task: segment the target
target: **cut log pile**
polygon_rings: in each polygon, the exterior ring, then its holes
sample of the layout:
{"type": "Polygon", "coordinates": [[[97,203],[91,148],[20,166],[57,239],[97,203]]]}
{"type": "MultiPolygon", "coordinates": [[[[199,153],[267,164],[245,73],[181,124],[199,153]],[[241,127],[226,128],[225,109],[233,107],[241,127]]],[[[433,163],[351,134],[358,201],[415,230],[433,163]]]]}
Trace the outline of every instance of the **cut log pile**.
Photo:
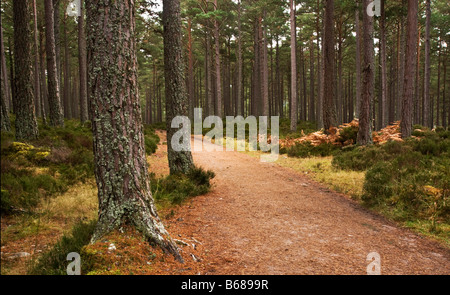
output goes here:
{"type": "MultiPolygon", "coordinates": [[[[335,145],[342,146],[346,146],[351,145],[355,143],[351,138],[343,143],[340,137],[341,132],[346,128],[350,127],[357,130],[359,126],[359,121],[356,119],[348,123],[343,124],[337,127],[333,127],[329,129],[329,135],[325,134],[323,130],[318,131],[298,138],[292,138],[280,139],[280,147],[287,148],[293,146],[298,143],[310,142],[313,146],[317,146],[324,143],[329,143],[335,145]]],[[[400,132],[399,121],[393,124],[386,127],[379,131],[373,132],[373,139],[374,143],[382,144],[390,140],[402,141],[400,132]]]]}

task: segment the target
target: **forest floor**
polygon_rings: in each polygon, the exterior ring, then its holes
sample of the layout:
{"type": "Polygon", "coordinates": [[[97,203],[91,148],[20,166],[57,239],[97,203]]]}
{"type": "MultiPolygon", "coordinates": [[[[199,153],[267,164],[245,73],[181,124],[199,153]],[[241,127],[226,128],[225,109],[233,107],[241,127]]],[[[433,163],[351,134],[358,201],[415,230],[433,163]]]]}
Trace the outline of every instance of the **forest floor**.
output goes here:
{"type": "MultiPolygon", "coordinates": [[[[205,152],[193,152],[194,164],[216,172],[212,192],[192,199],[187,204],[179,207],[171,218],[165,221],[174,238],[201,242],[202,247],[198,251],[188,250],[201,260],[203,274],[367,274],[367,255],[372,252],[380,254],[381,274],[450,274],[450,250],[442,244],[401,227],[381,216],[365,209],[346,195],[334,192],[302,173],[275,163],[263,163],[257,158],[241,152],[205,152]]],[[[160,132],[161,142],[165,141],[164,134],[160,132]]],[[[165,148],[159,145],[160,153],[165,148]]]]}
{"type": "MultiPolygon", "coordinates": [[[[364,208],[348,195],[335,192],[330,184],[322,184],[295,168],[295,160],[280,154],[279,162],[261,163],[258,152],[193,152],[194,161],[196,165],[215,172],[216,176],[212,181],[213,187],[210,193],[189,199],[181,205],[160,209],[159,214],[172,237],[178,244],[185,262],[181,264],[144,242],[135,232],[115,233],[102,239],[102,243],[89,246],[89,251],[95,254],[101,262],[91,274],[245,274],[367,274],[367,255],[372,252],[380,254],[381,274],[450,274],[450,248],[442,243],[416,233],[364,208]],[[106,251],[111,243],[115,244],[117,251],[106,251]]],[[[56,218],[43,233],[10,240],[2,249],[2,262],[8,262],[6,274],[25,274],[28,263],[60,238],[64,229],[69,229],[74,222],[55,213],[56,218]],[[20,251],[31,252],[30,257],[17,260],[4,260],[4,252],[14,253],[20,251]]],[[[78,212],[74,218],[90,219],[96,215],[96,192],[95,185],[88,183],[75,187],[51,204],[57,204],[53,212],[67,211],[67,203],[78,208],[71,202],[61,202],[84,194],[82,214],[78,212]]],[[[165,132],[156,131],[161,139],[156,153],[148,157],[149,169],[159,177],[169,174],[165,132]]],[[[350,177],[355,181],[363,181],[363,175],[356,174],[350,177]]],[[[9,221],[2,218],[2,236],[9,221]]]]}

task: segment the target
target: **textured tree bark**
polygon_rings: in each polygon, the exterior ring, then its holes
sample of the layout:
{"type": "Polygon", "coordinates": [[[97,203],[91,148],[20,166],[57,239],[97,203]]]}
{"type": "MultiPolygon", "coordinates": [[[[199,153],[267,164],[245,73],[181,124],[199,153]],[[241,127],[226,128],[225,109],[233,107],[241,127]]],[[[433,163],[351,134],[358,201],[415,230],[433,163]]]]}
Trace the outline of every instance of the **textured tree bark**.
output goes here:
{"type": "Polygon", "coordinates": [[[31,23],[31,13],[27,1],[13,1],[14,42],[15,90],[13,99],[16,118],[15,124],[17,140],[28,140],[38,138],[38,128],[35,113],[32,76],[31,31],[29,26],[31,23]]]}
{"type": "Polygon", "coordinates": [[[183,261],[177,249],[157,214],[154,205],[149,182],[148,167],[146,160],[141,111],[137,82],[137,66],[135,32],[134,1],[93,0],[86,2],[89,90],[93,119],[92,123],[94,143],[95,171],[98,188],[99,208],[99,220],[91,241],[94,242],[107,233],[125,223],[133,224],[150,242],[159,246],[166,252],[173,254],[178,260],[183,261]]]}
{"type": "Polygon", "coordinates": [[[291,57],[290,59],[291,63],[291,78],[290,109],[290,120],[291,118],[290,127],[290,131],[296,131],[297,127],[297,74],[296,76],[297,71],[296,50],[296,36],[295,13],[295,9],[294,0],[290,0],[290,31],[291,43],[290,41],[291,57]]]}
{"type": "MultiPolygon", "coordinates": [[[[180,5],[179,0],[163,0],[164,47],[164,64],[165,84],[166,106],[167,141],[169,166],[171,174],[182,173],[186,174],[193,168],[193,159],[190,151],[175,151],[171,144],[172,137],[176,131],[171,125],[173,119],[177,116],[187,116],[189,103],[186,93],[186,88],[184,76],[184,69],[182,45],[181,19],[180,14],[180,5]]],[[[190,136],[187,133],[183,136],[190,136]]]]}
{"type": "Polygon", "coordinates": [[[48,94],[49,110],[49,124],[52,126],[63,126],[64,122],[63,113],[60,98],[60,87],[59,83],[57,67],[56,50],[55,42],[54,21],[54,11],[53,4],[52,0],[45,0],[45,12],[46,34],[46,43],[47,65],[48,94]]]}
{"type": "Polygon", "coordinates": [[[79,96],[80,102],[80,121],[83,123],[89,119],[88,109],[87,86],[87,75],[86,52],[86,42],[84,26],[84,1],[81,1],[80,14],[78,18],[78,45],[79,51],[78,49],[79,76],[80,98],[79,96]]]}
{"type": "MultiPolygon", "coordinates": [[[[359,124],[359,128],[357,136],[357,144],[362,145],[372,144],[371,104],[374,96],[374,74],[375,76],[374,59],[373,34],[373,18],[366,13],[363,13],[363,38],[364,44],[363,67],[362,72],[363,80],[360,107],[359,124]]],[[[363,11],[371,2],[371,0],[363,0],[363,11]]]]}
{"type": "Polygon", "coordinates": [[[401,120],[400,126],[402,138],[406,138],[411,136],[412,129],[413,109],[414,87],[414,78],[415,74],[417,47],[416,49],[417,35],[417,26],[418,0],[408,0],[407,30],[405,59],[404,64],[404,75],[401,120]]]}
{"type": "Polygon", "coordinates": [[[334,32],[333,22],[334,6],[334,0],[326,0],[324,34],[324,65],[323,94],[323,125],[326,133],[332,127],[336,125],[336,111],[334,101],[334,75],[335,67],[334,32]]]}

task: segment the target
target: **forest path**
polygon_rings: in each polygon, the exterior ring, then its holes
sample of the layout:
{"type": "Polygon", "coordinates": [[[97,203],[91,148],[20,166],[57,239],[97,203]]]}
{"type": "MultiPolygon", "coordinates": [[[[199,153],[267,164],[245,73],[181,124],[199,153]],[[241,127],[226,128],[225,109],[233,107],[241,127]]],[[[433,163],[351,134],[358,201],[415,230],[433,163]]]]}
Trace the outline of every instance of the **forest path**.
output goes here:
{"type": "Polygon", "coordinates": [[[367,256],[371,251],[380,254],[381,274],[450,274],[450,250],[429,239],[419,236],[407,229],[401,228],[381,217],[366,210],[346,196],[333,192],[302,174],[274,163],[262,163],[259,158],[238,152],[193,152],[194,162],[203,168],[213,170],[216,174],[212,191],[206,195],[193,198],[189,205],[181,206],[171,223],[175,229],[180,228],[202,243],[202,247],[207,250],[207,257],[200,257],[208,263],[205,274],[367,274],[367,256]]]}

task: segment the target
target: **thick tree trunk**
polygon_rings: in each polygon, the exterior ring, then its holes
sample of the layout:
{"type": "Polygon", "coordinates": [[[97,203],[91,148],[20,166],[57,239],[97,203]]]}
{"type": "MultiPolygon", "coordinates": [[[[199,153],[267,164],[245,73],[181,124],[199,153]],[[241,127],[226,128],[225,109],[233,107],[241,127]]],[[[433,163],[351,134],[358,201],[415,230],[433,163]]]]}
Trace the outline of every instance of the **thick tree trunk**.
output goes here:
{"type": "MultiPolygon", "coordinates": [[[[375,73],[374,60],[373,35],[373,16],[369,16],[366,12],[363,15],[363,33],[364,49],[362,78],[363,78],[362,90],[360,106],[359,127],[357,137],[357,144],[362,145],[372,144],[371,103],[373,101],[374,93],[374,77],[375,73]]],[[[371,2],[371,0],[363,0],[363,6],[364,10],[371,2]]]]}
{"type": "Polygon", "coordinates": [[[323,125],[326,133],[331,127],[336,126],[336,112],[334,102],[334,72],[335,67],[334,32],[333,22],[334,6],[334,0],[326,0],[324,34],[324,64],[323,93],[323,125]]]}
{"type": "MultiPolygon", "coordinates": [[[[171,144],[172,137],[176,131],[171,126],[172,120],[177,116],[188,116],[188,99],[186,93],[184,74],[184,68],[182,46],[181,17],[180,14],[180,4],[179,0],[164,0],[163,3],[164,8],[163,13],[164,37],[164,67],[165,81],[166,113],[167,139],[169,167],[171,174],[182,173],[187,173],[193,168],[193,159],[190,151],[175,151],[171,144]]],[[[187,133],[183,136],[190,136],[187,133]]]]}
{"type": "Polygon", "coordinates": [[[60,98],[60,88],[58,76],[57,65],[56,50],[55,43],[54,20],[54,13],[53,4],[52,0],[45,0],[46,45],[47,63],[48,96],[49,108],[49,122],[51,126],[63,126],[64,122],[62,108],[60,98]]]}
{"type": "Polygon", "coordinates": [[[98,186],[99,208],[99,220],[91,242],[98,240],[105,234],[125,223],[131,223],[151,242],[157,244],[165,251],[174,255],[178,260],[183,261],[157,214],[154,206],[149,182],[148,167],[146,160],[140,103],[137,82],[137,66],[135,33],[134,0],[118,1],[86,1],[88,46],[89,88],[93,118],[92,122],[94,143],[95,171],[98,186]]]}
{"type": "Polygon", "coordinates": [[[32,72],[31,35],[31,31],[29,26],[31,22],[31,13],[27,1],[13,1],[14,42],[14,52],[15,78],[14,108],[16,116],[15,126],[16,130],[16,140],[28,140],[38,138],[38,128],[35,113],[33,91],[32,72]]]}
{"type": "Polygon", "coordinates": [[[297,75],[296,46],[296,36],[295,13],[295,5],[294,0],[290,0],[290,35],[291,39],[290,43],[291,55],[291,79],[290,108],[290,120],[291,118],[290,129],[292,131],[296,131],[297,127],[297,75]]]}
{"type": "Polygon", "coordinates": [[[411,136],[412,128],[413,108],[414,88],[414,77],[417,59],[416,58],[417,50],[416,46],[417,38],[417,28],[418,0],[408,0],[407,30],[405,59],[404,63],[405,67],[403,87],[402,108],[401,124],[400,125],[402,138],[406,138],[411,136]]]}

